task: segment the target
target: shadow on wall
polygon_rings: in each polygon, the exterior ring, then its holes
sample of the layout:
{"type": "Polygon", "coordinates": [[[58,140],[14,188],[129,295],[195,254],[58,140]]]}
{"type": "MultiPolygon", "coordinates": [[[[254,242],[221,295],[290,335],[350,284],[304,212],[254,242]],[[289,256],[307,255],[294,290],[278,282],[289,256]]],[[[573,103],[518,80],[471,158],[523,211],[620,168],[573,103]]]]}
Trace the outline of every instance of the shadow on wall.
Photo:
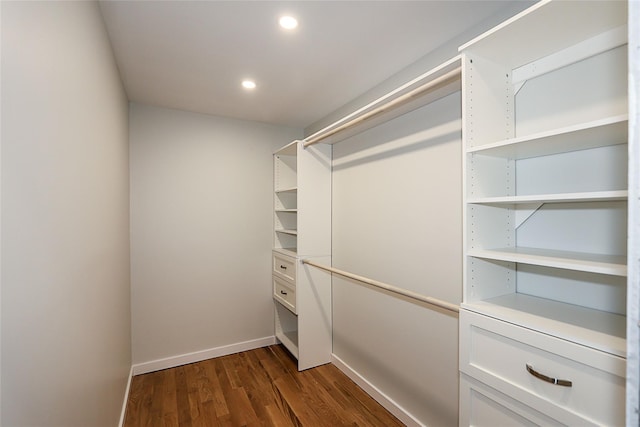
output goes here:
{"type": "Polygon", "coordinates": [[[455,97],[459,98],[460,94],[456,93],[434,103],[420,108],[396,119],[389,123],[382,124],[345,140],[340,143],[340,150],[334,150],[333,170],[337,171],[367,163],[407,154],[427,148],[456,141],[462,141],[460,109],[438,108],[438,105],[449,104],[455,97]],[[425,130],[425,123],[419,117],[424,117],[426,112],[429,119],[429,125],[425,130]]]}
{"type": "MultiPolygon", "coordinates": [[[[457,130],[436,136],[432,136],[427,139],[423,139],[419,133],[406,138],[390,141],[388,143],[392,142],[396,145],[401,145],[383,151],[377,150],[370,154],[363,154],[360,150],[360,155],[357,159],[349,160],[334,159],[333,171],[345,169],[363,164],[386,159],[396,156],[407,154],[432,146],[448,143],[460,138],[460,129],[457,130]]],[[[378,146],[386,143],[385,141],[378,144],[378,146]]]]}

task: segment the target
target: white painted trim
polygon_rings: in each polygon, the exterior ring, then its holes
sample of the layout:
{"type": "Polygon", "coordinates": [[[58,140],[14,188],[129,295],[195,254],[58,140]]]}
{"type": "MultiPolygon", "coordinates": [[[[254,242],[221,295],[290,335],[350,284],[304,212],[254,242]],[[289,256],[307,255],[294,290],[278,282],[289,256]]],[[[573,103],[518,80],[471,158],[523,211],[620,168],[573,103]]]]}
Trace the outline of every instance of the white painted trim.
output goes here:
{"type": "Polygon", "coordinates": [[[170,357],[132,365],[133,375],[137,375],[197,362],[209,359],[228,355],[244,351],[251,350],[275,344],[277,343],[275,336],[271,336],[257,339],[209,349],[170,357]]]}
{"type": "Polygon", "coordinates": [[[123,427],[125,419],[126,414],[126,410],[130,389],[131,384],[133,375],[133,367],[131,367],[129,374],[125,391],[123,403],[119,422],[118,426],[123,427]]]}
{"type": "Polygon", "coordinates": [[[332,353],[332,363],[375,400],[407,426],[414,426],[423,427],[426,425],[419,421],[407,411],[357,372],[354,370],[336,355],[332,353]]]}

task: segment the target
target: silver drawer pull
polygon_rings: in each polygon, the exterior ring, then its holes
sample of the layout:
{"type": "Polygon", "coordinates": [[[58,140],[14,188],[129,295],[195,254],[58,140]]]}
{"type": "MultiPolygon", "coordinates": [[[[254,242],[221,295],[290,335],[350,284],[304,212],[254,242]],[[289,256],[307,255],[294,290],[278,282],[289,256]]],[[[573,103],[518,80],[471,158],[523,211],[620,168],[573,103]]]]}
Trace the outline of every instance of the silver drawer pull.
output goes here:
{"type": "Polygon", "coordinates": [[[282,265],[280,265],[280,268],[285,270],[288,268],[286,266],[282,265]]]}
{"type": "Polygon", "coordinates": [[[287,292],[286,292],[282,290],[279,292],[283,295],[287,295],[287,292]]]}
{"type": "Polygon", "coordinates": [[[529,373],[537,378],[555,385],[563,386],[568,387],[572,387],[572,382],[568,380],[564,380],[547,376],[538,372],[534,370],[532,366],[526,363],[526,368],[529,373]]]}

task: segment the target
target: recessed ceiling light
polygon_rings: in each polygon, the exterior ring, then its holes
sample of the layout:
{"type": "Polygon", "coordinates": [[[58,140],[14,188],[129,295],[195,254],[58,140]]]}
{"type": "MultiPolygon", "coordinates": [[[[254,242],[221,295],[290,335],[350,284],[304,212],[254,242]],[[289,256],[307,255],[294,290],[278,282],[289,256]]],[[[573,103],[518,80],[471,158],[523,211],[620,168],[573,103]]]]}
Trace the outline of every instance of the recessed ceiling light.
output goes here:
{"type": "Polygon", "coordinates": [[[289,30],[295,29],[298,25],[298,20],[291,16],[282,16],[279,20],[279,25],[283,28],[289,30]]]}
{"type": "Polygon", "coordinates": [[[242,86],[246,89],[254,89],[256,88],[256,84],[254,81],[250,80],[243,80],[242,82],[242,86]]]}

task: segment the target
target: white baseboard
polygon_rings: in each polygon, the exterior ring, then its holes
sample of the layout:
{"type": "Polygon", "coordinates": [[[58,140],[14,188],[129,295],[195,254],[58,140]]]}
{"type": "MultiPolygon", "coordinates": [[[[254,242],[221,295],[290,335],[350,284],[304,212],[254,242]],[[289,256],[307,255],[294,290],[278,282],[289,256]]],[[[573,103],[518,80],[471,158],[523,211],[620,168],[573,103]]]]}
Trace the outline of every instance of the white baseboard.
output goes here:
{"type": "Polygon", "coordinates": [[[125,390],[124,399],[122,407],[121,414],[118,426],[123,427],[125,419],[126,414],[126,410],[131,383],[133,375],[133,366],[130,370],[129,375],[127,381],[127,385],[125,390]]]}
{"type": "Polygon", "coordinates": [[[209,359],[276,344],[276,340],[275,335],[257,339],[219,347],[165,358],[132,365],[133,375],[137,375],[197,362],[209,359]]]}
{"type": "Polygon", "coordinates": [[[332,354],[332,363],[360,387],[375,400],[407,426],[411,426],[424,427],[424,424],[420,422],[408,412],[385,394],[367,380],[338,357],[334,354],[332,354]]]}

